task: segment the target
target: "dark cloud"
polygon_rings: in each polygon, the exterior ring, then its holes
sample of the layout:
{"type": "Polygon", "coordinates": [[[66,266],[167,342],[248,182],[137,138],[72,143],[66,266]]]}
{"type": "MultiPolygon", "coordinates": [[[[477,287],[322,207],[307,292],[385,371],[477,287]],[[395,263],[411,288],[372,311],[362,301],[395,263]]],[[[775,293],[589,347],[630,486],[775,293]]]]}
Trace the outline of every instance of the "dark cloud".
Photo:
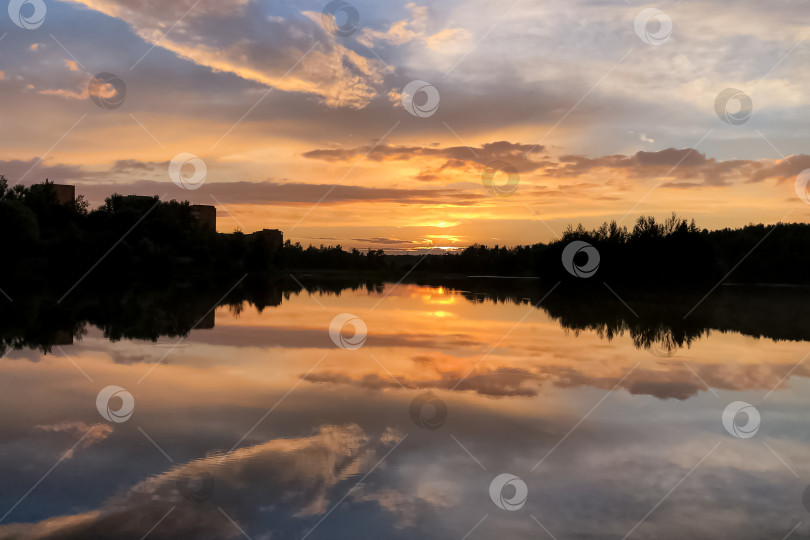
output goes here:
{"type": "Polygon", "coordinates": [[[376,390],[401,388],[410,389],[454,389],[460,391],[471,390],[478,394],[497,397],[512,396],[535,396],[538,392],[537,385],[527,386],[527,383],[536,382],[541,377],[526,370],[517,368],[499,368],[491,370],[484,370],[463,378],[461,373],[442,373],[439,379],[423,380],[412,379],[405,376],[397,376],[395,381],[389,377],[384,377],[374,373],[366,374],[358,378],[352,378],[347,375],[335,372],[321,372],[302,376],[307,382],[316,383],[347,384],[363,388],[376,390]]]}
{"type": "Polygon", "coordinates": [[[380,237],[376,237],[372,238],[352,238],[353,241],[376,244],[379,244],[395,246],[412,246],[419,245],[411,241],[403,240],[394,238],[380,237]]]}
{"type": "Polygon", "coordinates": [[[273,519],[276,529],[288,528],[296,515],[301,518],[322,513],[339,497],[337,487],[345,477],[356,471],[368,470],[398,438],[390,432],[372,438],[356,425],[324,426],[311,436],[298,439],[278,439],[180,464],[161,474],[148,478],[109,498],[98,508],[87,512],[61,516],[35,523],[0,525],[0,536],[7,538],[50,540],[81,538],[142,538],[147,530],[154,539],[185,538],[215,539],[234,537],[234,526],[229,518],[244,524],[259,524],[265,519],[273,519]],[[194,482],[205,474],[210,480],[210,498],[194,499],[191,495],[199,493],[194,482]],[[256,478],[272,479],[273,490],[267,491],[266,484],[254,482],[256,478]],[[333,463],[331,467],[316,467],[313,463],[333,463]],[[150,524],[161,524],[149,532],[150,524]]]}
{"type": "Polygon", "coordinates": [[[534,145],[500,141],[475,147],[437,147],[383,145],[340,149],[317,149],[303,153],[304,157],[332,162],[337,161],[350,161],[367,154],[368,159],[374,161],[405,161],[431,159],[445,160],[442,165],[435,167],[425,166],[415,179],[425,181],[439,180],[444,169],[464,169],[471,166],[484,166],[500,161],[510,164],[522,173],[537,172],[540,177],[569,178],[587,174],[595,174],[605,169],[625,174],[632,179],[653,179],[659,177],[677,178],[686,181],[666,183],[667,187],[684,188],[705,185],[717,186],[774,179],[778,181],[791,180],[801,171],[810,167],[810,155],[796,155],[783,160],[732,160],[720,161],[692,148],[668,148],[658,151],[640,151],[632,155],[610,155],[593,158],[576,155],[563,155],[556,159],[546,156],[538,162],[529,157],[545,152],[545,147],[539,146],[528,156],[534,145]]]}
{"type": "Polygon", "coordinates": [[[333,162],[338,161],[350,161],[362,155],[373,161],[404,161],[422,158],[429,158],[446,160],[442,168],[464,168],[469,163],[475,163],[485,166],[497,161],[506,162],[520,172],[529,172],[537,170],[544,162],[533,161],[527,154],[534,156],[542,155],[546,147],[503,141],[482,144],[480,147],[467,147],[463,146],[439,148],[435,147],[377,145],[347,149],[317,149],[303,153],[303,157],[333,162]]]}
{"type": "MultiPolygon", "coordinates": [[[[256,328],[237,326],[219,327],[194,334],[193,342],[209,344],[248,347],[272,347],[334,349],[334,345],[327,332],[303,327],[288,327],[256,328]]],[[[368,337],[367,344],[382,347],[409,347],[438,350],[450,347],[459,349],[472,348],[479,350],[486,345],[471,335],[462,333],[438,336],[428,333],[393,333],[375,332],[368,337]]]]}
{"type": "Polygon", "coordinates": [[[132,159],[118,160],[106,171],[94,171],[80,166],[60,164],[47,165],[36,159],[26,161],[18,160],[0,161],[0,174],[5,175],[11,185],[21,182],[27,185],[41,182],[47,179],[57,183],[74,183],[77,187],[77,194],[84,194],[89,201],[99,203],[113,193],[151,196],[155,195],[202,204],[214,204],[214,198],[224,204],[265,204],[269,205],[328,204],[359,202],[390,202],[404,204],[443,204],[448,202],[462,206],[473,204],[485,198],[483,193],[467,190],[449,188],[433,189],[405,189],[289,182],[224,182],[208,181],[198,190],[184,190],[170,181],[167,174],[168,162],[144,162],[132,159]],[[126,181],[133,176],[150,177],[156,180],[126,181]]]}
{"type": "Polygon", "coordinates": [[[170,161],[162,162],[144,162],[132,159],[117,160],[110,169],[110,172],[115,173],[131,173],[141,171],[154,171],[157,169],[167,170],[170,161]]]}
{"type": "Polygon", "coordinates": [[[568,155],[561,157],[558,163],[550,165],[543,170],[543,175],[558,178],[565,178],[588,174],[598,174],[600,170],[608,169],[626,174],[630,178],[637,180],[641,179],[674,178],[679,180],[663,184],[668,187],[679,188],[689,188],[703,185],[718,186],[755,182],[771,179],[781,182],[787,180],[793,180],[798,173],[810,166],[810,156],[804,155],[792,156],[785,160],[735,160],[719,161],[693,149],[687,148],[679,149],[670,148],[659,151],[651,152],[638,152],[631,156],[613,155],[596,158],[568,155]]]}
{"type": "MultiPolygon", "coordinates": [[[[502,366],[475,368],[472,372],[443,369],[439,356],[419,355],[411,359],[421,368],[435,373],[435,377],[414,378],[406,374],[394,374],[395,378],[370,372],[356,378],[334,370],[318,372],[301,377],[309,383],[343,384],[372,390],[423,389],[472,391],[478,394],[493,397],[522,396],[527,397],[538,396],[544,383],[565,389],[588,387],[609,391],[621,388],[633,395],[647,395],[661,400],[674,399],[683,401],[708,390],[702,380],[714,388],[738,392],[771,389],[782,383],[786,365],[752,365],[732,372],[716,364],[696,365],[698,376],[679,362],[653,369],[637,368],[625,379],[625,373],[612,377],[590,375],[589,370],[566,365],[539,365],[531,369],[502,366]]],[[[810,367],[795,374],[803,377],[810,374],[810,367]]]]}
{"type": "Polygon", "coordinates": [[[89,180],[100,177],[102,175],[86,170],[82,166],[62,164],[45,165],[38,157],[28,160],[16,160],[0,161],[0,174],[6,177],[11,186],[21,182],[25,184],[39,183],[47,179],[60,183],[67,179],[71,181],[84,180],[89,180]]]}
{"type": "Polygon", "coordinates": [[[194,191],[183,190],[170,182],[138,181],[130,184],[77,184],[77,193],[83,193],[90,201],[99,201],[113,193],[143,195],[167,195],[168,199],[188,200],[193,203],[206,204],[215,204],[214,198],[224,204],[260,204],[271,205],[332,204],[358,202],[388,202],[404,204],[438,204],[450,202],[460,205],[470,205],[483,198],[483,194],[451,189],[403,189],[319,184],[263,182],[206,182],[202,188],[194,191]]]}

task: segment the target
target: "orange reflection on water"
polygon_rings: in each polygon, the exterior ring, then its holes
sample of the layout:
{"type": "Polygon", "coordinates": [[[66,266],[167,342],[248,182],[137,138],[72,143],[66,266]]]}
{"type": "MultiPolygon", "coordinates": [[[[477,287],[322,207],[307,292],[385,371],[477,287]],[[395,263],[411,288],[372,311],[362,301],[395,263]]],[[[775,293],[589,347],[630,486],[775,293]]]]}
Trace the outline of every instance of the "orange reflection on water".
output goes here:
{"type": "MultiPolygon", "coordinates": [[[[67,503],[36,511],[50,495],[37,493],[0,528],[0,536],[37,537],[47,531],[81,531],[87,538],[101,530],[139,538],[173,508],[160,534],[195,537],[197,525],[224,538],[235,531],[217,504],[244,527],[268,531],[262,515],[277,525],[291,519],[298,538],[341,502],[353,485],[373,475],[345,501],[402,531],[422,527],[428,517],[440,516],[443,527],[463,534],[492,507],[469,494],[485,493],[495,471],[513,470],[529,483],[536,512],[556,502],[535,503],[545,488],[555,494],[573,484],[579,498],[589,485],[611,485],[610,501],[594,505],[631,522],[616,527],[624,533],[662,496],[659,476],[646,474],[653,465],[673,474],[671,486],[699,461],[720,436],[720,412],[728,402],[741,398],[757,403],[775,386],[788,386],[768,399],[780,407],[806,407],[807,369],[797,362],[806,354],[806,342],[779,342],[732,333],[712,333],[666,359],[634,347],[630,334],[606,340],[593,331],[570,331],[532,305],[488,301],[450,289],[388,284],[382,292],[344,290],[341,294],[296,295],[266,309],[218,307],[213,328],[195,330],[185,339],[108,341],[97,329],[46,356],[30,351],[12,353],[0,363],[0,406],[13,413],[4,416],[5,450],[37,448],[14,462],[26,488],[63,455],[63,467],[82,467],[104,496],[70,491],[72,478],[60,479],[67,503]],[[120,385],[135,396],[135,414],[125,423],[103,423],[95,408],[96,394],[107,385],[120,385]],[[426,431],[409,416],[412,400],[427,391],[445,402],[449,411],[445,430],[426,431]],[[357,350],[341,349],[328,336],[332,319],[345,312],[361,318],[369,330],[365,344],[357,350]],[[178,481],[203,470],[214,478],[215,492],[210,505],[189,506],[177,492],[178,481]],[[532,467],[560,443],[562,447],[534,474],[532,467]],[[616,500],[631,501],[632,512],[609,506],[616,500]],[[382,463],[382,458],[404,440],[403,446],[382,463]],[[30,400],[32,387],[46,399],[30,400]]],[[[747,445],[751,456],[739,457],[744,448],[728,444],[703,465],[713,490],[717,475],[762,476],[761,482],[791,482],[795,480],[762,444],[747,445]]],[[[769,444],[801,473],[806,443],[769,437],[769,444]]],[[[490,536],[505,526],[496,514],[481,528],[490,536]]],[[[586,521],[577,515],[554,530],[579,530],[586,521]]],[[[526,520],[525,538],[535,533],[532,520],[526,520]]],[[[765,416],[764,432],[779,418],[765,416]]]]}

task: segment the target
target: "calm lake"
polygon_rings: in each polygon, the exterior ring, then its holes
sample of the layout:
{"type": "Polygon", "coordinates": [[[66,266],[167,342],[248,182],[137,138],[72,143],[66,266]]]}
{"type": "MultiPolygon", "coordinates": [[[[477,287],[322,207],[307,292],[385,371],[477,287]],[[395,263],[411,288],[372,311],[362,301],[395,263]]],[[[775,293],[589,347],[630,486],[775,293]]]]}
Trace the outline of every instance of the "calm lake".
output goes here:
{"type": "Polygon", "coordinates": [[[0,517],[0,538],[221,538],[278,539],[434,538],[448,539],[533,538],[801,538],[810,533],[810,460],[810,371],[807,291],[721,288],[683,317],[703,297],[616,295],[607,290],[571,299],[562,287],[533,290],[524,281],[493,290],[390,283],[274,291],[257,304],[247,299],[196,306],[182,322],[145,310],[122,326],[114,313],[31,317],[43,338],[17,328],[19,349],[8,348],[0,364],[0,517]]]}

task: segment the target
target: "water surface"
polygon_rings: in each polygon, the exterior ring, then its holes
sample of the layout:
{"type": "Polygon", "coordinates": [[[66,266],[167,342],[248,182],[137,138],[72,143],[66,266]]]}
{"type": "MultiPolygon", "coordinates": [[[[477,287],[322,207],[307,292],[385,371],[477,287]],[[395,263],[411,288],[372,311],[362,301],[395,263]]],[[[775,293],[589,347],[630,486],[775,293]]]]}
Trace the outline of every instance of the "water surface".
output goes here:
{"type": "MultiPolygon", "coordinates": [[[[205,306],[178,321],[134,320],[123,330],[108,323],[114,316],[55,324],[68,330],[40,329],[47,341],[21,340],[0,362],[0,479],[0,538],[476,538],[798,538],[810,532],[810,518],[801,499],[810,479],[810,386],[803,360],[810,350],[801,317],[782,308],[805,293],[724,290],[685,319],[676,294],[669,300],[647,296],[572,298],[555,289],[535,308],[549,290],[501,292],[387,283],[322,292],[280,291],[268,302],[231,301],[207,314],[205,306]],[[752,404],[762,416],[758,431],[750,438],[734,437],[722,424],[723,410],[736,400],[752,404]],[[329,337],[330,322],[346,312],[362,319],[368,335],[360,348],[341,348],[329,337]],[[112,384],[127,390],[135,401],[130,418],[104,418],[97,408],[98,392],[112,384]],[[504,473],[512,475],[500,490],[492,481],[504,473]]],[[[354,326],[344,327],[343,343],[355,343],[354,326]]],[[[109,410],[116,411],[122,402],[114,396],[109,410]]]]}

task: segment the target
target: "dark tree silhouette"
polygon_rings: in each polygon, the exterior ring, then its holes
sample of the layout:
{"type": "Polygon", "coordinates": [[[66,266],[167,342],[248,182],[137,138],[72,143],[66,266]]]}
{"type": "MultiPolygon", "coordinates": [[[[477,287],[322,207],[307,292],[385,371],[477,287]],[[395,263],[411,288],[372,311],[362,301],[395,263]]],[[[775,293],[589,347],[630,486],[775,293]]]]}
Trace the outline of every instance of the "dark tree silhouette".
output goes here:
{"type": "MultiPolygon", "coordinates": [[[[439,255],[386,255],[382,250],[346,251],[340,246],[305,246],[288,241],[278,249],[261,235],[220,234],[199,225],[188,202],[160,201],[158,197],[111,195],[98,209],[90,210],[82,195],[72,204],[59,204],[51,182],[30,186],[12,186],[0,175],[0,244],[5,264],[0,267],[0,287],[14,287],[17,282],[45,282],[61,286],[72,284],[93,266],[94,279],[109,282],[122,279],[154,282],[220,279],[244,274],[273,275],[301,269],[325,272],[371,272],[397,279],[414,268],[417,274],[451,274],[538,277],[548,282],[576,282],[578,287],[601,285],[669,288],[706,286],[728,275],[730,282],[810,284],[810,274],[805,269],[810,261],[810,224],[749,225],[740,229],[706,230],[674,214],[661,222],[650,216],[640,216],[631,230],[612,221],[592,230],[569,227],[560,239],[544,244],[511,247],[474,244],[458,253],[439,255]],[[599,268],[589,280],[577,277],[563,266],[562,252],[573,241],[590,243],[599,255],[599,268]]],[[[585,265],[588,255],[579,252],[573,264],[585,265]]]]}

